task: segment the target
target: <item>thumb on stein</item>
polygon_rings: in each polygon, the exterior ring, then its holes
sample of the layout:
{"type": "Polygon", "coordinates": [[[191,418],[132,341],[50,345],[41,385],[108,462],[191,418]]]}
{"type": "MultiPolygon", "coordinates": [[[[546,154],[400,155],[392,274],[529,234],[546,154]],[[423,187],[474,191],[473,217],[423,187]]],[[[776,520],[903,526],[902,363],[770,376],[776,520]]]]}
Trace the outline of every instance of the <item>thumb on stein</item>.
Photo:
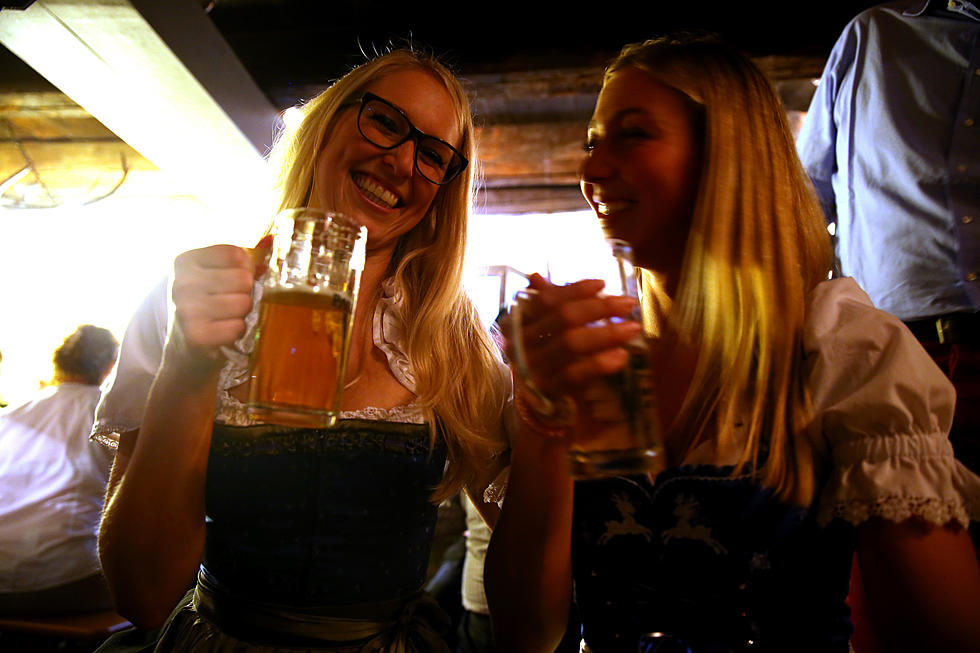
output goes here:
{"type": "Polygon", "coordinates": [[[267,234],[260,239],[255,247],[246,249],[249,254],[251,259],[253,269],[254,277],[259,278],[268,268],[269,260],[271,253],[273,241],[273,234],[267,234]]]}

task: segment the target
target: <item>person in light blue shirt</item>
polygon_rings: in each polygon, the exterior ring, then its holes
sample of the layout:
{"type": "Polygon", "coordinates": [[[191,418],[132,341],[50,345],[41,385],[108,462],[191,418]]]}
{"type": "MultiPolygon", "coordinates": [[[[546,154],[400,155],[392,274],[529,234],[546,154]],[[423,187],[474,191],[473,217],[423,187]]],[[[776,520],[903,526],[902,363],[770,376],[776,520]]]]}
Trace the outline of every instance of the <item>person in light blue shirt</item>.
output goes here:
{"type": "Polygon", "coordinates": [[[857,15],[845,28],[830,55],[796,142],[798,151],[828,219],[836,228],[836,247],[840,274],[854,278],[878,307],[901,318],[950,377],[957,389],[956,419],[950,437],[961,460],[975,471],[980,471],[980,185],[980,0],[909,0],[875,6],[857,15]]]}
{"type": "Polygon", "coordinates": [[[908,321],[951,313],[976,312],[980,306],[980,70],[980,11],[968,2],[945,3],[917,1],[889,3],[866,10],[849,23],[833,48],[797,140],[798,151],[830,222],[836,222],[841,273],[856,278],[878,307],[908,321]]]}

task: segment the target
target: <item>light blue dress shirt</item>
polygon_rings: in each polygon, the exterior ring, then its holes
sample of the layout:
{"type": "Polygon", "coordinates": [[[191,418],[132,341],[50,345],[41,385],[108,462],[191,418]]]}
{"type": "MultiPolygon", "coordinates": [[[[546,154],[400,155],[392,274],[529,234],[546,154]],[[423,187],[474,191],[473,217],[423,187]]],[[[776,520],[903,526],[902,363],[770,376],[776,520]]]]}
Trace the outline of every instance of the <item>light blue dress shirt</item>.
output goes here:
{"type": "Polygon", "coordinates": [[[957,0],[935,3],[920,1],[887,3],[862,12],[847,25],[832,51],[797,140],[799,155],[813,182],[829,222],[836,222],[837,250],[843,275],[854,277],[878,307],[907,320],[958,312],[980,311],[980,46],[980,3],[957,0]]]}

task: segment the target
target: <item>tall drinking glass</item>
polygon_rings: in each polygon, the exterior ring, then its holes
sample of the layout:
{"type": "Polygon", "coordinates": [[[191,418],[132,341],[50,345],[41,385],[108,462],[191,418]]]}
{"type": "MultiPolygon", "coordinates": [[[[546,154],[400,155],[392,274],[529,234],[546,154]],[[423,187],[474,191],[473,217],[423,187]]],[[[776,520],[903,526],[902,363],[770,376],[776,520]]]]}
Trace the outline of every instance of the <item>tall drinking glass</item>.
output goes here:
{"type": "MultiPolygon", "coordinates": [[[[571,475],[577,479],[588,479],[659,472],[664,467],[664,453],[656,406],[650,358],[649,328],[643,328],[645,332],[626,345],[628,362],[625,368],[589,388],[584,394],[584,403],[578,407],[589,419],[591,434],[578,434],[569,444],[569,460],[571,475]]],[[[512,310],[512,318],[515,366],[525,385],[538,396],[539,403],[552,404],[552,400],[538,393],[529,375],[519,330],[522,307],[533,300],[533,291],[519,293],[512,310]]],[[[609,243],[618,272],[619,283],[618,294],[638,298],[638,288],[630,246],[622,240],[609,239],[609,243]]],[[[643,312],[638,308],[626,319],[643,322],[643,312]]]]}
{"type": "Polygon", "coordinates": [[[250,361],[251,373],[248,412],[255,421],[298,426],[327,427],[335,424],[339,413],[350,343],[350,335],[359,282],[364,263],[366,228],[346,215],[305,208],[283,210],[275,219],[273,244],[268,271],[263,278],[256,339],[250,361]]]}

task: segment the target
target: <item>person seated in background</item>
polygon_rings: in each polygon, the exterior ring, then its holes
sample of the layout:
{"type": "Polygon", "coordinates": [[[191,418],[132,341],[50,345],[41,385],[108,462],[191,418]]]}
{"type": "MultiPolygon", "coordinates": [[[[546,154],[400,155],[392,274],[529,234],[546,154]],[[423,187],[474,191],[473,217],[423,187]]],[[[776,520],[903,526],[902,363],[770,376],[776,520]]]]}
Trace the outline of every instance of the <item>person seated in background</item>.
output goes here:
{"type": "Polygon", "coordinates": [[[853,278],[828,279],[833,256],[823,214],[797,155],[781,102],[765,76],[748,58],[712,38],[661,38],[626,47],[607,69],[588,133],[580,180],[607,236],[628,241],[640,270],[641,305],[651,318],[649,358],[667,465],[662,472],[575,482],[569,472],[568,445],[608,428],[589,402],[627,362],[626,344],[641,335],[644,325],[623,318],[637,308],[632,300],[601,295],[599,279],[557,287],[534,275],[521,330],[507,341],[509,358],[514,360],[514,337],[521,337],[535,390],[554,401],[576,406],[557,421],[522,379],[514,400],[523,427],[513,435],[508,486],[487,553],[485,584],[498,645],[507,652],[552,651],[565,627],[572,590],[583,626],[584,650],[599,653],[709,652],[848,653],[852,629],[846,604],[853,551],[860,560],[872,627],[886,651],[980,651],[980,574],[966,525],[980,514],[980,479],[955,458],[948,436],[955,398],[952,385],[902,321],[875,307],[853,278]]]}
{"type": "Polygon", "coordinates": [[[23,404],[8,408],[0,416],[0,615],[48,615],[109,609],[110,599],[97,554],[97,533],[112,457],[106,449],[89,439],[101,385],[115,364],[119,342],[108,329],[86,324],[77,328],[53,353],[54,374],[52,382],[23,404]]]}

